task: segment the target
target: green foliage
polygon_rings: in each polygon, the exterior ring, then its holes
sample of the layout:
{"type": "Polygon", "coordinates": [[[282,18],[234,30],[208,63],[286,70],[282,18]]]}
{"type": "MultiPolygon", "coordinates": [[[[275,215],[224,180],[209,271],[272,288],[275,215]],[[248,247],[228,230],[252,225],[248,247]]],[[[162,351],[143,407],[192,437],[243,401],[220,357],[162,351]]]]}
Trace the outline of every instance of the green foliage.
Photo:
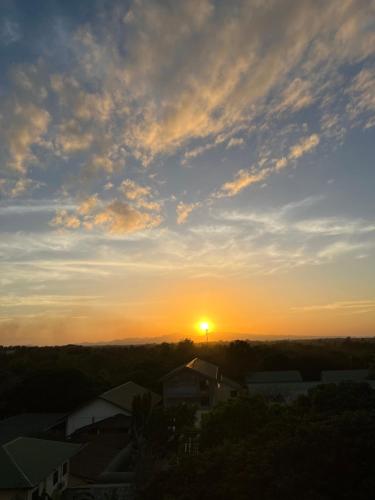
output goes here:
{"type": "Polygon", "coordinates": [[[323,386],[313,391],[304,399],[288,405],[269,404],[258,398],[243,398],[230,401],[215,408],[203,421],[201,437],[201,453],[197,456],[185,458],[166,472],[158,475],[144,493],[143,500],[201,500],[209,498],[215,500],[234,499],[278,500],[286,498],[304,500],[365,500],[375,495],[375,413],[373,404],[375,392],[368,386],[360,384],[343,384],[339,386],[323,386]]]}

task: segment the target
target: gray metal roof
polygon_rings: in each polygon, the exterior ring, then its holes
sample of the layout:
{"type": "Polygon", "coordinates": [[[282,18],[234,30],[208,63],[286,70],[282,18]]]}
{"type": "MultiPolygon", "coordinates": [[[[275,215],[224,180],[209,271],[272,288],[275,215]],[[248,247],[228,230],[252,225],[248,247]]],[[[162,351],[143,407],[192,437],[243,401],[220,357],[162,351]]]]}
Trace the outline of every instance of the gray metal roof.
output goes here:
{"type": "Polygon", "coordinates": [[[0,444],[8,442],[20,436],[31,436],[48,430],[63,421],[66,415],[62,413],[25,413],[13,416],[0,421],[0,444]]]}
{"type": "Polygon", "coordinates": [[[29,488],[37,485],[58,467],[79,451],[82,445],[34,438],[21,437],[0,446],[0,489],[6,489],[29,488]]]}
{"type": "Polygon", "coordinates": [[[159,380],[163,381],[184,370],[190,370],[201,375],[206,378],[214,380],[218,380],[219,374],[219,370],[218,366],[206,361],[202,360],[198,358],[194,358],[194,359],[187,363],[176,368],[165,375],[159,380]]]}
{"type": "Polygon", "coordinates": [[[330,370],[322,371],[321,375],[321,379],[322,383],[332,383],[347,382],[351,381],[356,382],[366,381],[369,376],[369,369],[355,369],[353,370],[330,370]]]}
{"type": "Polygon", "coordinates": [[[287,371],[269,371],[253,372],[247,376],[247,384],[271,383],[272,384],[277,383],[302,382],[302,378],[300,372],[295,370],[291,370],[287,371]]]}
{"type": "Polygon", "coordinates": [[[152,394],[151,395],[151,402],[152,406],[153,406],[161,401],[161,397],[157,394],[131,381],[130,381],[107,391],[100,395],[99,397],[129,412],[130,414],[132,411],[132,407],[133,401],[135,396],[142,396],[148,393],[152,394]]]}
{"type": "Polygon", "coordinates": [[[193,360],[186,364],[186,367],[195,371],[208,378],[214,379],[214,380],[218,379],[219,370],[218,366],[215,365],[209,362],[202,360],[198,358],[194,358],[193,360]]]}

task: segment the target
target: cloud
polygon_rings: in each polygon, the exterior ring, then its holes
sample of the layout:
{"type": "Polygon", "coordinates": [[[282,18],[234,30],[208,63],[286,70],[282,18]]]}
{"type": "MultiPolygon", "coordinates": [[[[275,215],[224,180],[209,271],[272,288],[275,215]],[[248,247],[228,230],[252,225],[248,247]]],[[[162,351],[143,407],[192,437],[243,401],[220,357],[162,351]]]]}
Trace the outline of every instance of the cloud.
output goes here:
{"type": "Polygon", "coordinates": [[[304,80],[300,78],[295,78],[287,87],[282,93],[281,97],[281,101],[276,107],[275,112],[282,112],[287,111],[296,112],[312,104],[313,100],[314,100],[311,91],[311,82],[304,80]]]}
{"type": "Polygon", "coordinates": [[[142,186],[138,184],[134,181],[130,179],[125,179],[121,184],[120,189],[127,199],[132,201],[149,196],[152,190],[148,187],[142,186]]]}
{"type": "Polygon", "coordinates": [[[226,149],[228,149],[239,146],[243,145],[245,142],[243,138],[236,138],[234,137],[230,139],[227,144],[226,149]]]}
{"type": "Polygon", "coordinates": [[[114,201],[108,205],[104,210],[96,214],[94,220],[94,225],[104,225],[112,233],[130,233],[156,227],[160,225],[162,218],[158,215],[153,215],[149,213],[141,212],[130,205],[119,201],[114,201]]]}
{"type": "Polygon", "coordinates": [[[339,312],[349,314],[362,314],[371,312],[375,310],[375,299],[364,299],[362,300],[354,300],[340,301],[317,305],[310,305],[306,306],[294,307],[293,309],[297,311],[308,312],[315,312],[319,311],[324,312],[339,312]]]}
{"type": "Polygon", "coordinates": [[[301,139],[301,141],[290,148],[290,151],[288,157],[289,159],[294,160],[299,158],[316,147],[319,144],[320,140],[319,136],[317,134],[313,134],[308,137],[301,139]]]}
{"type": "Polygon", "coordinates": [[[80,227],[81,223],[78,217],[64,209],[59,209],[50,224],[53,226],[56,226],[68,229],[77,229],[80,227]]]}
{"type": "Polygon", "coordinates": [[[351,118],[355,123],[358,121],[363,123],[364,128],[369,128],[375,126],[375,94],[374,90],[375,86],[375,68],[365,68],[360,71],[353,80],[353,83],[347,91],[351,98],[351,100],[347,107],[349,113],[351,118]]]}
{"type": "Polygon", "coordinates": [[[2,138],[3,144],[6,148],[7,158],[7,164],[9,168],[23,174],[27,172],[27,165],[31,162],[35,160],[31,147],[39,142],[47,130],[50,119],[49,113],[44,109],[29,102],[20,103],[15,100],[9,102],[6,111],[0,115],[0,133],[2,138]]]}
{"type": "Polygon", "coordinates": [[[188,218],[192,211],[200,206],[200,203],[196,202],[197,203],[185,203],[180,201],[177,206],[176,210],[177,216],[177,224],[182,224],[186,222],[188,218]]]}
{"type": "Polygon", "coordinates": [[[19,24],[13,21],[8,18],[4,18],[0,26],[0,42],[7,46],[17,42],[22,38],[22,35],[19,24]]]}
{"type": "Polygon", "coordinates": [[[97,206],[98,202],[98,197],[95,193],[95,195],[90,196],[83,201],[79,206],[77,210],[81,215],[87,215],[97,206]]]}
{"type": "Polygon", "coordinates": [[[256,172],[241,170],[237,173],[234,180],[224,183],[219,192],[215,196],[219,198],[229,196],[234,196],[244,189],[251,185],[259,182],[263,180],[270,175],[270,169],[263,169],[262,171],[256,172]]]}
{"type": "Polygon", "coordinates": [[[236,195],[244,189],[252,185],[263,181],[273,173],[281,170],[287,167],[288,163],[299,158],[312,150],[319,144],[320,140],[318,134],[313,134],[304,138],[303,138],[297,143],[290,147],[288,156],[275,160],[274,161],[274,167],[266,167],[260,170],[247,170],[241,169],[236,175],[233,181],[229,181],[223,184],[218,192],[214,193],[213,198],[231,197],[236,195]]]}

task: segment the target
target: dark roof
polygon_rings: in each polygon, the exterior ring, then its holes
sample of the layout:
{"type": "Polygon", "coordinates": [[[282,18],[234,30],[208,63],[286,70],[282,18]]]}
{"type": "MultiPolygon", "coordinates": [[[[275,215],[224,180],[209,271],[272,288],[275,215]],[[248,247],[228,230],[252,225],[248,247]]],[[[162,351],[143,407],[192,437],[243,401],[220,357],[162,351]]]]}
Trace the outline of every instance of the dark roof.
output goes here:
{"type": "Polygon", "coordinates": [[[247,376],[247,383],[250,384],[273,383],[283,383],[298,382],[302,382],[302,378],[299,371],[291,370],[286,370],[284,371],[269,371],[253,372],[247,376]]]}
{"type": "Polygon", "coordinates": [[[324,383],[330,383],[349,382],[354,381],[352,382],[357,382],[366,381],[369,376],[369,369],[355,369],[353,370],[332,370],[322,371],[321,376],[321,381],[324,383]]]}
{"type": "Polygon", "coordinates": [[[0,489],[30,488],[38,484],[59,466],[71,458],[81,448],[81,444],[75,444],[34,438],[21,437],[0,446],[0,489]]]}
{"type": "Polygon", "coordinates": [[[206,378],[214,380],[218,380],[219,376],[219,370],[218,366],[206,361],[202,360],[198,358],[194,358],[193,360],[185,364],[178,367],[170,372],[164,376],[161,380],[166,380],[176,374],[183,370],[190,370],[201,375],[206,378]]]}
{"type": "Polygon", "coordinates": [[[151,401],[152,407],[161,401],[161,397],[157,394],[131,381],[130,381],[107,391],[98,397],[109,402],[128,412],[132,413],[132,404],[135,396],[142,396],[149,393],[151,394],[151,401]]]}
{"type": "Polygon", "coordinates": [[[75,434],[82,434],[96,430],[103,431],[109,430],[114,432],[117,431],[128,430],[131,424],[131,417],[120,413],[115,415],[96,422],[90,424],[80,428],[75,431],[75,434]]]}
{"type": "Polygon", "coordinates": [[[223,375],[221,380],[223,384],[228,386],[236,390],[241,390],[242,388],[242,386],[240,384],[233,380],[227,377],[224,376],[223,375]]]}
{"type": "Polygon", "coordinates": [[[71,460],[70,463],[70,473],[75,476],[89,480],[96,481],[101,474],[106,470],[108,466],[113,460],[125,447],[129,443],[130,439],[129,435],[125,434],[99,434],[91,438],[71,460]]]}
{"type": "Polygon", "coordinates": [[[62,422],[66,415],[62,413],[25,413],[13,416],[0,421],[0,444],[8,442],[18,437],[25,436],[34,436],[43,432],[45,432],[62,422]]]}

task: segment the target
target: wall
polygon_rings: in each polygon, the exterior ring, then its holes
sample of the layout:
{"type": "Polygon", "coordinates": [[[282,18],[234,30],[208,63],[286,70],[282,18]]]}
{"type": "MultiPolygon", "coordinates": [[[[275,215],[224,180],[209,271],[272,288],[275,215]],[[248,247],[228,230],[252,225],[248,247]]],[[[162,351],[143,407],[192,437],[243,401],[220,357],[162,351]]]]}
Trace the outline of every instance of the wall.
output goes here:
{"type": "Polygon", "coordinates": [[[163,401],[165,406],[170,406],[184,402],[187,403],[196,404],[201,407],[207,407],[212,406],[215,402],[215,397],[216,383],[190,371],[186,370],[175,374],[174,376],[164,381],[163,386],[163,401]],[[206,399],[207,403],[202,402],[206,399]]]}
{"type": "Polygon", "coordinates": [[[93,423],[113,416],[120,413],[125,415],[129,415],[129,413],[106,401],[98,398],[85,405],[69,415],[67,420],[66,431],[67,436],[71,435],[76,430],[93,423]]]}

